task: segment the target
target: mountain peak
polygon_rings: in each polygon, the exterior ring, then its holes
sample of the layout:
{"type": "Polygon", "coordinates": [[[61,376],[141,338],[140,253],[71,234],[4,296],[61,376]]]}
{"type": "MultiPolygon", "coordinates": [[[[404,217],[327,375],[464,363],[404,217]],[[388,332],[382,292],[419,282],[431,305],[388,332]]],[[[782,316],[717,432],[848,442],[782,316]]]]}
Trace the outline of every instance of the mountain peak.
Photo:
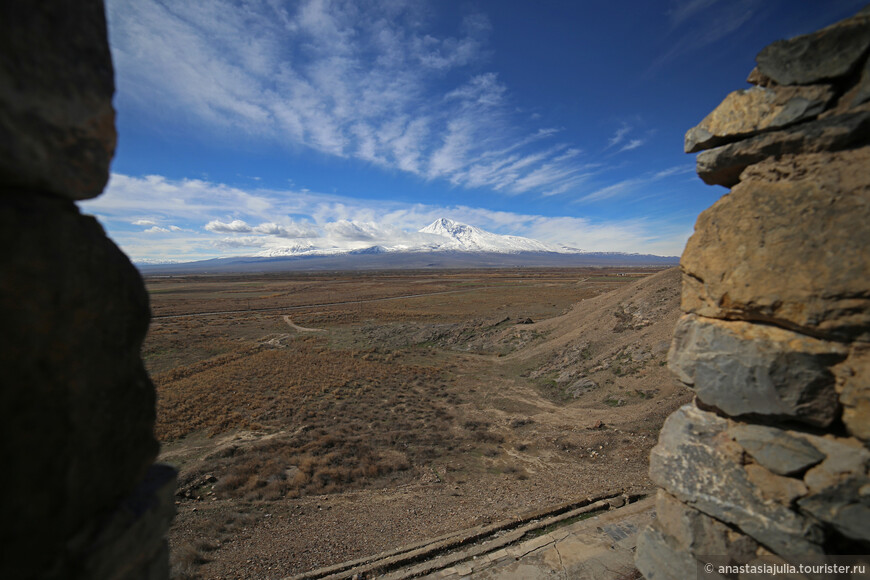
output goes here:
{"type": "Polygon", "coordinates": [[[472,226],[466,225],[447,218],[439,218],[427,226],[419,230],[420,233],[426,233],[454,237],[464,232],[473,231],[478,230],[472,226]]]}
{"type": "Polygon", "coordinates": [[[429,225],[419,230],[419,233],[436,235],[447,240],[438,243],[441,249],[456,251],[476,252],[514,253],[523,252],[563,252],[565,249],[531,239],[517,236],[495,234],[485,230],[446,218],[440,218],[429,225]]]}

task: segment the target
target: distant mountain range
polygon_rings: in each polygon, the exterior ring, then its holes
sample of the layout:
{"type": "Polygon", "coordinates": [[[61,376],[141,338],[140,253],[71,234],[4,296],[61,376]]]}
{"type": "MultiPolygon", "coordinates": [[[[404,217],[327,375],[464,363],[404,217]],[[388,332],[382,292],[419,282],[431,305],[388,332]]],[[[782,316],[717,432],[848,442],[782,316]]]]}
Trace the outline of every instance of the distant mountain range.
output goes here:
{"type": "Polygon", "coordinates": [[[442,218],[419,230],[417,234],[392,245],[379,244],[350,250],[338,248],[321,248],[308,243],[269,249],[249,257],[222,258],[183,263],[136,263],[144,274],[253,272],[263,271],[389,269],[428,268],[517,267],[624,266],[671,266],[679,263],[679,257],[613,252],[586,252],[576,248],[546,243],[525,237],[495,234],[473,226],[442,218]]]}

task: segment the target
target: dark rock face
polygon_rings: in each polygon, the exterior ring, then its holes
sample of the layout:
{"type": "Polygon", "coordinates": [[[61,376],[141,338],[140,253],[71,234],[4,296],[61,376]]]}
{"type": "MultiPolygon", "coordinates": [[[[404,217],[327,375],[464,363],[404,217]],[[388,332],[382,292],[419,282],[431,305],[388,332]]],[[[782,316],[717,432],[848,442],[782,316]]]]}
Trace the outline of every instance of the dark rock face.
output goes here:
{"type": "Polygon", "coordinates": [[[112,102],[114,79],[106,32],[106,24],[102,0],[78,0],[74,2],[3,2],[0,6],[2,29],[0,36],[0,62],[0,184],[19,189],[33,189],[76,200],[97,197],[105,186],[116,140],[112,102]]]}
{"type": "Polygon", "coordinates": [[[678,322],[669,359],[670,368],[681,381],[693,388],[702,402],[720,409],[731,416],[757,415],[796,419],[813,425],[828,426],[838,414],[838,407],[833,366],[845,359],[848,351],[839,344],[818,340],[787,330],[737,321],[725,321],[686,315],[678,322]]]}
{"type": "Polygon", "coordinates": [[[761,51],[756,59],[760,73],[781,85],[803,85],[845,76],[859,64],[859,59],[866,56],[870,41],[870,16],[860,14],[853,18],[834,25],[814,33],[772,43],[761,51]]]}
{"type": "MultiPolygon", "coordinates": [[[[4,374],[11,387],[0,390],[1,408],[13,411],[3,424],[15,446],[6,454],[18,468],[8,473],[11,497],[26,497],[38,490],[44,501],[12,502],[2,520],[18,522],[12,542],[21,542],[19,553],[48,531],[46,523],[54,521],[59,543],[135,485],[156,456],[157,445],[152,432],[154,417],[154,392],[138,354],[149,321],[148,298],[135,268],[104,234],[94,218],[80,215],[72,202],[36,195],[6,195],[0,199],[0,242],[17,251],[4,253],[1,265],[0,306],[5,314],[2,346],[4,374]]],[[[34,553],[29,562],[42,560],[34,553]]]]}
{"type": "Polygon", "coordinates": [[[736,442],[742,446],[760,465],[776,474],[787,476],[803,471],[825,459],[825,455],[803,438],[791,436],[786,432],[770,427],[758,425],[739,425],[730,431],[736,442]]]}
{"type": "Polygon", "coordinates": [[[694,577],[713,556],[739,565],[773,557],[780,562],[828,553],[870,554],[870,256],[867,229],[870,217],[870,6],[852,18],[816,33],[775,43],[762,51],[748,80],[758,88],[733,93],[686,136],[686,151],[706,150],[697,159],[698,173],[706,183],[730,186],[732,190],[700,215],[681,259],[683,273],[682,310],[668,357],[673,374],[697,393],[696,401],[670,415],[650,456],[650,477],[660,488],[656,523],[639,537],[635,564],[647,579],[694,577]]]}
{"type": "Polygon", "coordinates": [[[95,218],[81,215],[73,201],[98,195],[106,182],[114,146],[113,75],[101,1],[68,2],[57,0],[37,3],[5,2],[0,8],[0,241],[9,249],[0,259],[0,309],[4,318],[0,338],[2,437],[7,443],[4,494],[0,515],[5,558],[0,559],[1,578],[77,579],[96,578],[165,578],[168,574],[164,535],[174,512],[175,470],[152,464],[159,448],[153,434],[155,392],[138,354],[149,323],[148,297],[140,276],[126,257],[107,237],[95,218]]]}

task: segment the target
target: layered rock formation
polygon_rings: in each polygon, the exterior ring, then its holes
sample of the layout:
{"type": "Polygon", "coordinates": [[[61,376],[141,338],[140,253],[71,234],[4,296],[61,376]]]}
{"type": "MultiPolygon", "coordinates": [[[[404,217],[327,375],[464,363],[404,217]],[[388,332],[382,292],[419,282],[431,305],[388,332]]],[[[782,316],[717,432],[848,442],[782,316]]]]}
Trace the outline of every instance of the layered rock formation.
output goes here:
{"type": "Polygon", "coordinates": [[[639,538],[636,564],[647,579],[696,577],[699,562],[715,555],[737,565],[772,556],[787,561],[812,555],[870,554],[870,214],[870,6],[856,16],[809,35],[778,42],[762,50],[748,81],[757,86],[730,94],[721,105],[686,135],[686,152],[704,151],[697,158],[698,174],[708,183],[731,187],[730,192],[701,214],[683,255],[682,317],[677,326],[668,361],[675,376],[695,391],[696,400],[675,412],[666,422],[651,456],[650,476],[659,487],[656,523],[639,538]]]}
{"type": "Polygon", "coordinates": [[[81,215],[73,201],[98,196],[106,182],[116,139],[112,101],[114,81],[101,0],[55,1],[35,3],[7,2],[0,4],[0,240],[0,308],[3,314],[3,331],[0,335],[3,381],[0,391],[5,466],[0,569],[1,578],[161,578],[169,576],[164,535],[174,513],[174,469],[152,465],[158,449],[153,433],[155,392],[138,354],[149,322],[148,298],[142,280],[127,258],[109,239],[93,217],[81,215]]]}

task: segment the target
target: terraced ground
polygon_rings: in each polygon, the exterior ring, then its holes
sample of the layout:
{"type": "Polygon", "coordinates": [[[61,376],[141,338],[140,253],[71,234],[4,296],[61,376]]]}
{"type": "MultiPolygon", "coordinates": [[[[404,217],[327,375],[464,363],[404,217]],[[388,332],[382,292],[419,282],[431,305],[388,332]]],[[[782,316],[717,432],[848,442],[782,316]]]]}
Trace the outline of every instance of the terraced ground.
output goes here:
{"type": "Polygon", "coordinates": [[[163,441],[162,459],[180,467],[179,513],[170,535],[176,577],[281,578],[310,569],[369,555],[436,536],[605,493],[635,493],[648,489],[647,456],[665,416],[690,397],[669,375],[664,363],[679,301],[679,271],[572,269],[378,273],[156,278],[147,280],[155,318],[142,352],[158,390],[157,436],[163,441]]]}

